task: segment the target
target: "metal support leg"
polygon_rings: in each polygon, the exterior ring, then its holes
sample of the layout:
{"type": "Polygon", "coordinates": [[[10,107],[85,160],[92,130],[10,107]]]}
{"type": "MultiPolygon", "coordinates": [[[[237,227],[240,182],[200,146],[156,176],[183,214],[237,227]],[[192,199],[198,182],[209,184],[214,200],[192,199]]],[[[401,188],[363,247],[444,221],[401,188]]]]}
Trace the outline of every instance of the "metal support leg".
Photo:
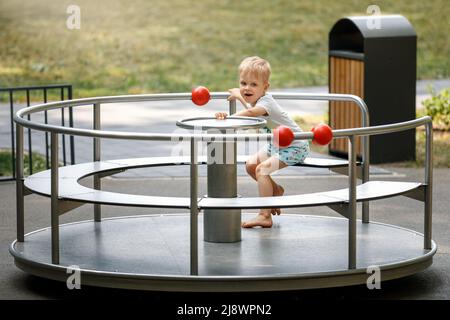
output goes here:
{"type": "MultiPolygon", "coordinates": [[[[363,150],[362,177],[362,182],[364,183],[369,181],[370,175],[370,169],[369,140],[370,136],[363,136],[361,138],[363,142],[363,150]]],[[[362,222],[365,223],[369,223],[369,201],[364,201],[366,202],[362,202],[362,222]]]]}
{"type": "MultiPolygon", "coordinates": [[[[101,161],[101,142],[100,138],[93,138],[93,161],[101,161]]],[[[94,130],[101,130],[100,111],[100,104],[96,103],[93,110],[94,126],[94,130]]],[[[94,219],[97,223],[101,221],[101,204],[94,204],[94,219]]],[[[93,180],[93,188],[97,190],[101,190],[101,179],[98,175],[94,175],[93,180]]]]}
{"type": "Polygon", "coordinates": [[[198,275],[198,201],[198,157],[197,153],[198,141],[191,137],[191,153],[190,176],[190,271],[191,275],[198,275]]]}
{"type": "Polygon", "coordinates": [[[425,181],[426,185],[425,192],[424,215],[424,249],[430,250],[432,247],[432,196],[433,170],[433,131],[432,122],[428,122],[426,125],[426,152],[425,181]]]}
{"type": "Polygon", "coordinates": [[[348,145],[349,181],[349,194],[348,215],[349,219],[348,230],[348,269],[356,269],[356,254],[357,250],[356,243],[357,228],[356,221],[357,217],[356,212],[357,207],[356,206],[356,159],[355,136],[349,136],[348,141],[348,145]]]}
{"type": "Polygon", "coordinates": [[[17,227],[17,241],[24,242],[24,182],[23,149],[23,128],[20,124],[16,124],[16,169],[16,205],[17,227]]]}
{"type": "MultiPolygon", "coordinates": [[[[70,137],[71,157],[71,164],[74,165],[75,163],[75,152],[74,137],[72,134],[70,137]]],[[[73,107],[69,107],[69,125],[70,127],[74,127],[73,118],[73,107]]],[[[68,93],[68,100],[72,100],[72,87],[71,85],[67,87],[68,93]]]]}
{"type": "Polygon", "coordinates": [[[368,223],[370,222],[369,213],[369,203],[367,200],[366,202],[362,202],[362,222],[364,223],[368,223]]]}
{"type": "Polygon", "coordinates": [[[58,168],[59,164],[58,155],[58,134],[53,132],[51,134],[51,241],[52,263],[55,264],[59,264],[59,208],[58,197],[59,193],[58,178],[58,168]]]}

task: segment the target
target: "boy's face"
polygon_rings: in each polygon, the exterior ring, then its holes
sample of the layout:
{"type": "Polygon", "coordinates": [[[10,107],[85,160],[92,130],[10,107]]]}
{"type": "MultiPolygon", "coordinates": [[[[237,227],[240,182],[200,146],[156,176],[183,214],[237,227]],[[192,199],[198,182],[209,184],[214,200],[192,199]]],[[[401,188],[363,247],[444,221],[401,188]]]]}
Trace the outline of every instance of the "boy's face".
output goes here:
{"type": "Polygon", "coordinates": [[[254,106],[257,100],[264,95],[269,86],[268,82],[263,80],[255,74],[250,72],[244,72],[240,74],[240,92],[245,101],[253,106],[254,106]]]}

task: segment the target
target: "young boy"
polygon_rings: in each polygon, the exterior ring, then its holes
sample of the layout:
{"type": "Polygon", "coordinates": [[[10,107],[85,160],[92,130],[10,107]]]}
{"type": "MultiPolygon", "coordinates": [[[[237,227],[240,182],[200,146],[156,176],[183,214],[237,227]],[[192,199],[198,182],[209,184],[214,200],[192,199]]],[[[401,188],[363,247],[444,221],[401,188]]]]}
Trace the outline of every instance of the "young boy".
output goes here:
{"type": "MultiPolygon", "coordinates": [[[[280,125],[288,126],[294,133],[303,131],[298,126],[278,104],[271,95],[266,93],[269,87],[269,80],[271,71],[270,64],[265,60],[259,57],[255,56],[246,58],[242,61],[239,67],[239,88],[234,88],[229,90],[230,94],[229,100],[239,100],[246,109],[233,114],[237,116],[261,117],[267,120],[268,126],[271,130],[280,125]]],[[[246,169],[249,175],[257,182],[260,197],[277,196],[282,196],[284,192],[283,187],[278,184],[271,178],[270,174],[277,170],[281,169],[288,166],[303,162],[309,153],[309,143],[305,140],[294,140],[292,144],[286,148],[278,148],[271,142],[249,158],[246,164],[246,169]]],[[[266,228],[270,228],[273,224],[271,214],[281,214],[280,209],[261,209],[258,215],[254,218],[241,224],[245,228],[250,228],[258,226],[266,228]]],[[[228,114],[221,112],[215,114],[217,119],[225,119],[228,114]]]]}

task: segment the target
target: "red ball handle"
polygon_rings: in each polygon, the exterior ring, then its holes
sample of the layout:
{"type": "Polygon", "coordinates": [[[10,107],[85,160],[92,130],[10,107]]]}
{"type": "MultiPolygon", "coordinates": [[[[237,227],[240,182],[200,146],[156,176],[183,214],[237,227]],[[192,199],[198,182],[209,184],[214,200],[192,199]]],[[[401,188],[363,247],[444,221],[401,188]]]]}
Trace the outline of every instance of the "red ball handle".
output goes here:
{"type": "Polygon", "coordinates": [[[202,106],[209,102],[210,98],[210,93],[208,89],[206,87],[202,86],[197,86],[199,87],[194,88],[191,93],[192,93],[191,100],[192,98],[193,103],[199,106],[202,106]]]}
{"type": "Polygon", "coordinates": [[[279,126],[273,130],[273,140],[275,145],[282,148],[288,147],[292,142],[294,139],[294,133],[289,127],[281,125],[279,126]]]}
{"type": "Polygon", "coordinates": [[[330,143],[332,141],[333,137],[333,133],[331,128],[326,124],[322,123],[315,126],[310,130],[314,133],[314,137],[312,141],[315,144],[322,145],[326,145],[330,143]]]}

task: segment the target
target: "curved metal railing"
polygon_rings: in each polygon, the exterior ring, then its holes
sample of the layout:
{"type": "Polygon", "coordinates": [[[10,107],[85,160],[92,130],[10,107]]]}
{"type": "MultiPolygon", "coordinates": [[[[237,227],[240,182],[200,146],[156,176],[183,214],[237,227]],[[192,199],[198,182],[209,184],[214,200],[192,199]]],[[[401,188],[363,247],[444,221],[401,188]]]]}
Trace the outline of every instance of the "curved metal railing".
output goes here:
{"type": "MultiPolygon", "coordinates": [[[[160,140],[189,139],[191,146],[190,194],[191,226],[191,274],[197,274],[197,222],[198,208],[197,204],[198,194],[198,142],[214,139],[239,140],[245,140],[257,138],[272,139],[272,134],[252,134],[248,133],[224,134],[209,134],[203,133],[179,134],[146,133],[107,131],[101,130],[100,115],[100,104],[106,103],[177,100],[191,100],[191,94],[186,93],[158,94],[90,98],[48,103],[25,108],[18,111],[13,117],[16,124],[17,156],[16,161],[17,183],[17,227],[18,241],[24,241],[24,191],[23,178],[23,127],[44,131],[51,132],[51,197],[52,219],[52,261],[59,263],[59,250],[54,249],[59,247],[58,192],[58,134],[94,137],[94,161],[100,161],[100,138],[148,140],[160,140]],[[37,112],[66,107],[74,107],[94,104],[93,121],[94,129],[70,128],[33,122],[23,117],[37,112]]],[[[368,109],[363,100],[357,96],[344,94],[272,93],[274,99],[342,101],[350,101],[356,103],[361,110],[363,127],[346,129],[333,130],[334,138],[348,138],[348,153],[349,201],[348,205],[349,219],[349,268],[355,268],[356,264],[356,155],[355,139],[358,136],[362,136],[362,165],[363,169],[362,178],[363,183],[369,181],[369,136],[413,129],[422,125],[426,126],[426,152],[425,175],[425,227],[424,248],[431,249],[431,203],[432,181],[432,124],[430,116],[404,122],[370,127],[368,109]]],[[[295,139],[313,139],[313,132],[295,133],[295,139]]],[[[229,93],[211,93],[211,99],[224,99],[228,97],[229,93]]],[[[368,222],[368,202],[363,204],[363,222],[368,222]]],[[[100,222],[100,206],[95,204],[95,220],[100,222]]],[[[95,177],[94,182],[94,188],[100,189],[100,177],[95,177]]],[[[230,114],[234,113],[236,109],[235,101],[230,101],[230,114]]]]}
{"type": "MultiPolygon", "coordinates": [[[[23,117],[34,113],[67,107],[72,107],[96,105],[107,103],[115,103],[153,101],[180,100],[191,100],[191,94],[185,93],[176,93],[172,94],[158,94],[136,95],[129,95],[109,97],[101,97],[78,99],[41,104],[21,109],[14,115],[14,121],[24,127],[41,131],[80,136],[117,139],[150,140],[163,140],[180,139],[193,137],[197,139],[206,138],[206,135],[174,134],[150,133],[110,131],[101,131],[97,129],[92,130],[37,123],[23,117]]],[[[369,114],[367,106],[361,98],[353,95],[343,94],[316,94],[294,93],[272,93],[274,99],[305,100],[342,101],[348,101],[355,102],[362,111],[362,126],[365,127],[369,126],[369,114]]],[[[230,95],[227,93],[217,92],[211,94],[211,99],[226,99],[230,95]]],[[[239,139],[251,138],[265,135],[247,134],[240,134],[235,137],[239,139]]],[[[309,139],[313,136],[307,134],[296,137],[299,139],[309,139]]],[[[233,100],[230,104],[230,113],[234,113],[235,109],[235,104],[233,100]]],[[[219,138],[220,135],[216,136],[207,135],[210,138],[219,138]]],[[[271,138],[268,134],[264,137],[271,138]]],[[[96,121],[94,112],[94,124],[96,121]]]]}

